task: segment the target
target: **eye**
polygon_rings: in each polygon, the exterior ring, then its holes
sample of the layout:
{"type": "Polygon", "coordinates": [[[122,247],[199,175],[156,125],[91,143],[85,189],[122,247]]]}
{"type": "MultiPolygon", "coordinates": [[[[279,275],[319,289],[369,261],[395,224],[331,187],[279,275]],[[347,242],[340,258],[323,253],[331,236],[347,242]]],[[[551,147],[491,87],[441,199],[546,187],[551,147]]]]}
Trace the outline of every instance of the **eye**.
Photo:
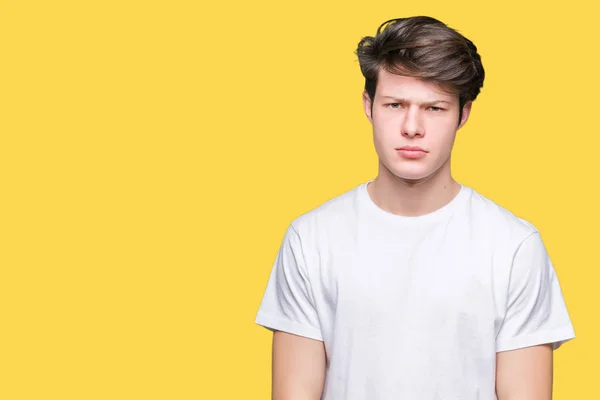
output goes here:
{"type": "Polygon", "coordinates": [[[391,104],[387,104],[387,107],[394,109],[400,108],[401,106],[401,104],[399,103],[389,103],[391,104]]]}
{"type": "Polygon", "coordinates": [[[439,112],[444,110],[445,109],[438,107],[433,106],[429,107],[429,109],[435,112],[439,112]]]}

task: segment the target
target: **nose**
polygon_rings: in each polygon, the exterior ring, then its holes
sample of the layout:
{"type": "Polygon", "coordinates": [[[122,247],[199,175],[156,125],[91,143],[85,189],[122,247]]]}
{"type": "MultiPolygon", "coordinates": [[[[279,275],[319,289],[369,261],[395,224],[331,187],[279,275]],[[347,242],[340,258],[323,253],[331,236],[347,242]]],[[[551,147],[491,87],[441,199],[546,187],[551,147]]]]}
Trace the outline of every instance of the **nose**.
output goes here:
{"type": "Polygon", "coordinates": [[[422,117],[420,114],[420,110],[414,108],[409,110],[405,113],[405,117],[401,128],[403,136],[412,138],[416,136],[420,137],[424,136],[424,131],[422,117]]]}

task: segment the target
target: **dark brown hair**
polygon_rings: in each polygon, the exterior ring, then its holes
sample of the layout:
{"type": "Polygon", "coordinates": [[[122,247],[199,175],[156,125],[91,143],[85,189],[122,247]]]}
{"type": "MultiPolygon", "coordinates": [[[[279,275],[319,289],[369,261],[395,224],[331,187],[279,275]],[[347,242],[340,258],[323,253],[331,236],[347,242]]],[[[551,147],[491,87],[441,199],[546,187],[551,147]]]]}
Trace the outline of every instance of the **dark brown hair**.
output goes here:
{"type": "Polygon", "coordinates": [[[423,16],[393,19],[380,24],[375,37],[366,36],[360,40],[356,52],[362,73],[365,78],[365,90],[373,103],[379,72],[382,68],[393,74],[415,77],[438,84],[446,90],[459,96],[459,123],[462,116],[462,108],[466,102],[475,100],[483,86],[484,76],[484,69],[476,47],[469,39],[435,18],[423,16]]]}

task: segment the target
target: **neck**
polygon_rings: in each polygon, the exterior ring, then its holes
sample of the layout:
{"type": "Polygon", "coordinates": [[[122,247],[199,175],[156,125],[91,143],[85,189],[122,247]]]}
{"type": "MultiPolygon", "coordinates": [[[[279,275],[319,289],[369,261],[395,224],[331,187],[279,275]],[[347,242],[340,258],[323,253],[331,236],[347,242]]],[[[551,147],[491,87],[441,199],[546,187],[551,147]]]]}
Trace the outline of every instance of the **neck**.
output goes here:
{"type": "Polygon", "coordinates": [[[453,200],[460,190],[461,185],[452,178],[450,171],[449,161],[429,177],[419,180],[411,180],[399,178],[388,170],[384,165],[380,163],[378,176],[366,187],[373,202],[382,209],[391,213],[404,216],[419,216],[431,213],[443,207],[453,200]]]}

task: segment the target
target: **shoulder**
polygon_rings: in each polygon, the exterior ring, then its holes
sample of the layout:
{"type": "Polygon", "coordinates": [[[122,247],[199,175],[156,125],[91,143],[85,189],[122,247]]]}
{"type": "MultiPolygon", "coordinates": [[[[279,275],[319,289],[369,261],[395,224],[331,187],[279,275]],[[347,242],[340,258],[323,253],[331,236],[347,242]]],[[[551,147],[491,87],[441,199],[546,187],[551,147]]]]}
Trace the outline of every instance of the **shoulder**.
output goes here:
{"type": "Polygon", "coordinates": [[[494,238],[503,242],[508,242],[514,246],[518,246],[529,237],[534,234],[539,232],[536,226],[524,217],[516,215],[508,209],[500,205],[493,200],[483,195],[474,189],[469,188],[470,194],[467,204],[467,213],[470,223],[489,233],[494,238]]]}
{"type": "Polygon", "coordinates": [[[357,215],[358,211],[359,191],[361,190],[362,184],[348,190],[297,216],[291,223],[290,227],[297,233],[300,238],[317,237],[324,232],[329,230],[338,230],[352,223],[352,217],[357,215]]]}

